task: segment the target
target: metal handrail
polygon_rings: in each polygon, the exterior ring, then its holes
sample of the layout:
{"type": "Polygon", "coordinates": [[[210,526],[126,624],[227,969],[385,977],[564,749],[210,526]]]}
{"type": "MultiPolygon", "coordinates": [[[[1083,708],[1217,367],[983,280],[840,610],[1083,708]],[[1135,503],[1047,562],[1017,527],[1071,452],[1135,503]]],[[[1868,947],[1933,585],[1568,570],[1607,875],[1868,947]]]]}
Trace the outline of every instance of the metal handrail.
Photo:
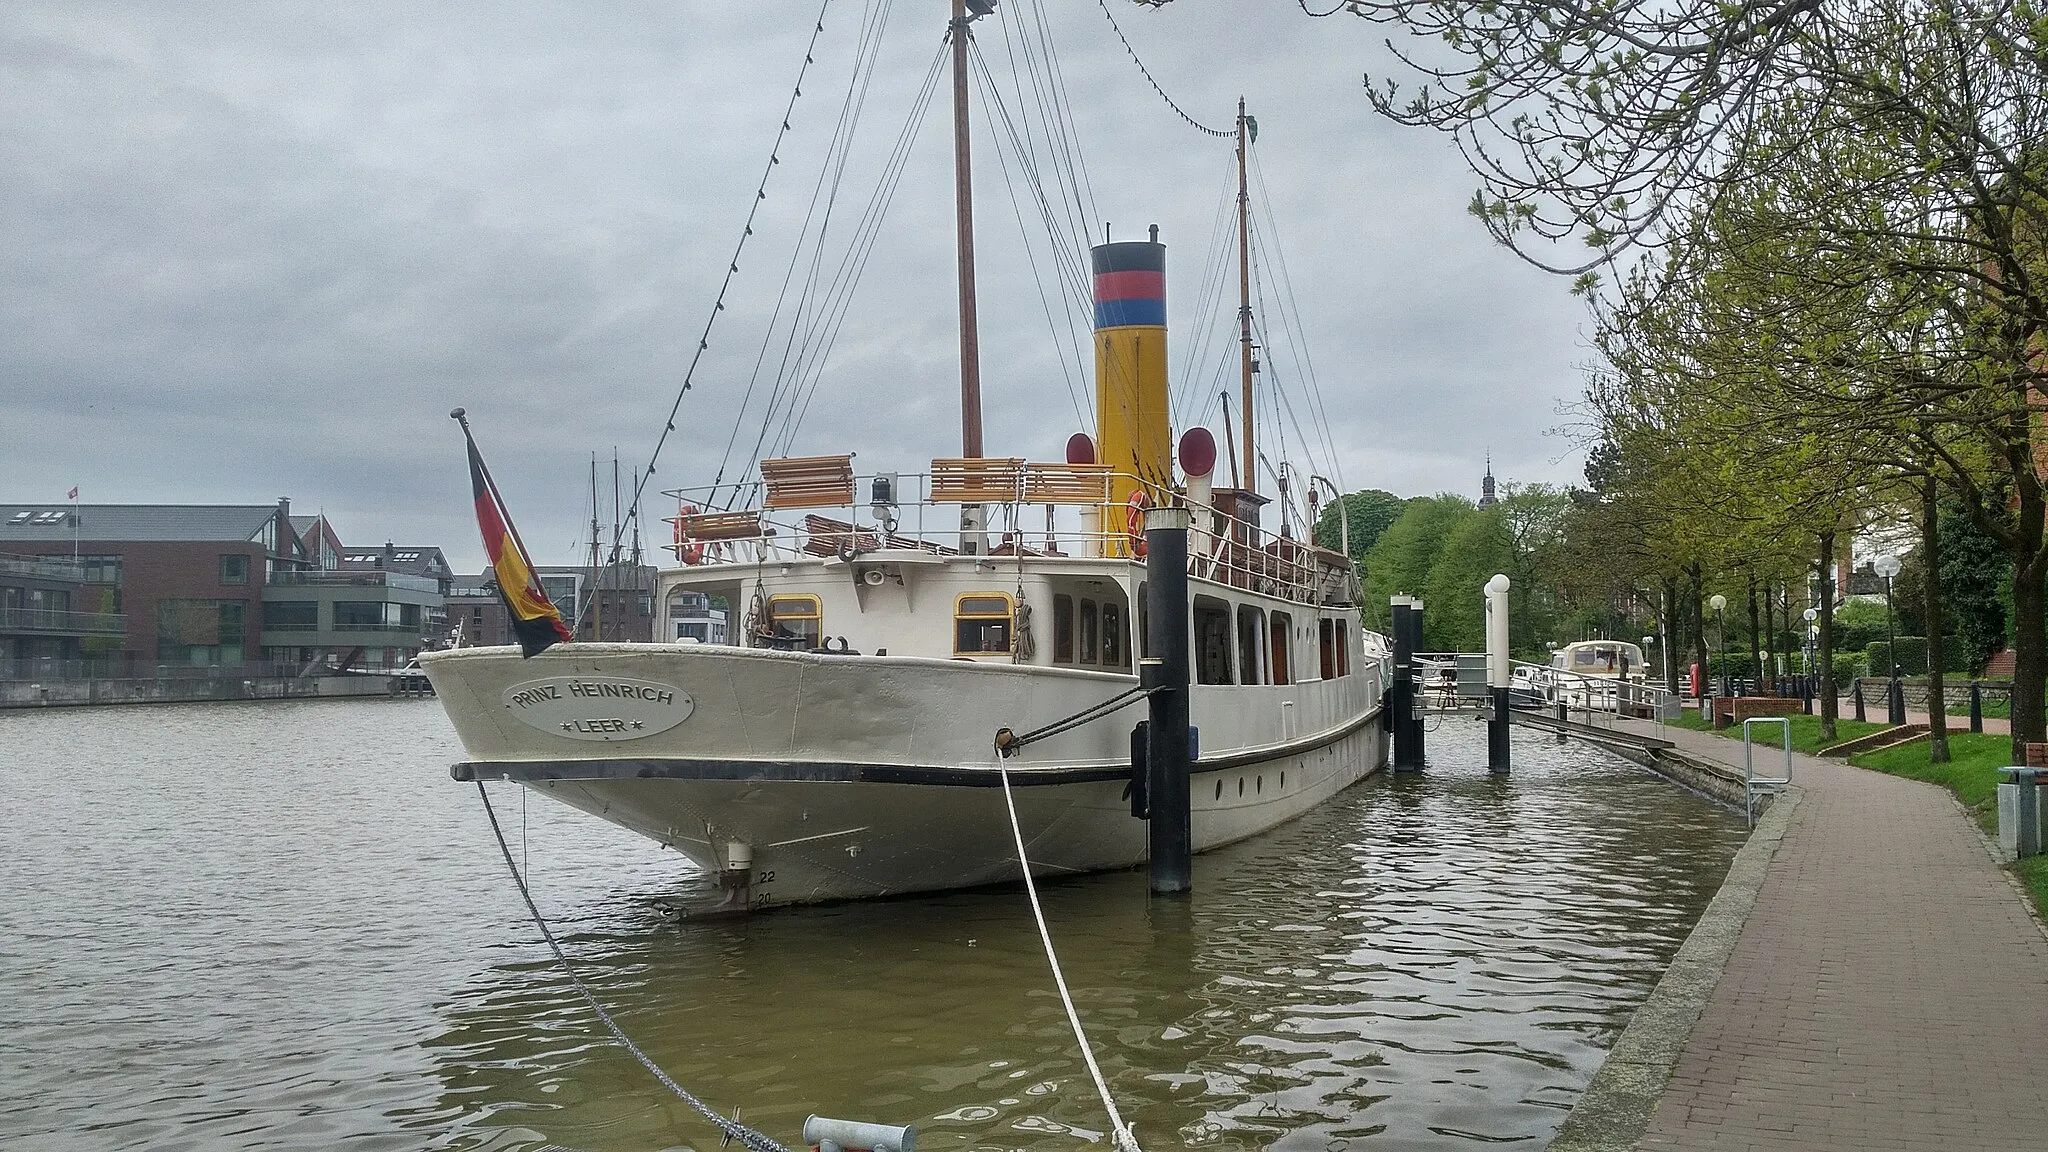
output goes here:
{"type": "MultiPolygon", "coordinates": [[[[765,563],[777,559],[861,555],[899,550],[949,555],[955,547],[940,540],[960,533],[959,501],[931,498],[931,473],[900,472],[854,475],[854,502],[799,509],[778,516],[758,507],[732,510],[753,518],[754,531],[729,538],[699,541],[697,564],[765,563]],[[882,506],[860,501],[878,475],[888,476],[893,499],[882,506]]],[[[1270,532],[1230,517],[1214,506],[1140,477],[1102,473],[1105,497],[1115,479],[1144,493],[1149,506],[1181,506],[1194,513],[1188,540],[1190,577],[1313,605],[1350,605],[1358,602],[1359,583],[1350,559],[1305,540],[1270,532]]],[[[988,559],[1024,555],[1096,558],[1130,557],[1135,539],[1128,505],[1107,500],[1101,503],[1030,500],[1034,464],[1022,465],[1015,500],[979,505],[994,510],[981,533],[994,543],[988,559]],[[1043,507],[1044,522],[1026,525],[1026,511],[1043,507]]],[[[708,507],[715,489],[708,486],[665,491],[680,504],[708,507]]],[[[661,546],[679,553],[682,542],[661,546]]]]}
{"type": "Polygon", "coordinates": [[[268,576],[267,585],[274,587],[345,587],[350,586],[371,587],[376,586],[439,594],[440,583],[431,578],[409,574],[379,570],[318,570],[314,571],[277,571],[268,576]]]}
{"type": "Polygon", "coordinates": [[[1540,693],[1543,703],[1583,711],[1589,720],[1595,715],[1611,715],[1617,718],[1632,716],[1647,711],[1660,738],[1664,736],[1667,716],[1678,695],[1651,681],[1582,673],[1545,664],[1511,660],[1511,672],[1525,673],[1511,691],[1540,693]]]}
{"type": "Polygon", "coordinates": [[[1743,720],[1744,769],[1745,779],[1745,814],[1747,824],[1753,828],[1755,820],[1755,805],[1758,795],[1775,794],[1790,786],[1792,775],[1792,752],[1789,717],[1776,717],[1753,717],[1743,720]],[[1756,776],[1753,763],[1751,724],[1774,723],[1781,725],[1786,772],[1782,778],[1756,776]]]}
{"type": "Polygon", "coordinates": [[[49,609],[0,607],[0,631],[74,633],[98,636],[117,636],[126,634],[126,616],[120,614],[79,612],[49,609]]]}

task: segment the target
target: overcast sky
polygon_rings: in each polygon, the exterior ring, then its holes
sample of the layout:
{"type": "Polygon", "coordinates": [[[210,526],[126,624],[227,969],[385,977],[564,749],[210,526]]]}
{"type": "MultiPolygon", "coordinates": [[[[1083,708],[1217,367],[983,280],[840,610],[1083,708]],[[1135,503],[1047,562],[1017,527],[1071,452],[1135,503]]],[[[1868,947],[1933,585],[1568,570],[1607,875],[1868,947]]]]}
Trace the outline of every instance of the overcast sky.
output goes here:
{"type": "MultiPolygon", "coordinates": [[[[809,39],[819,0],[700,0],[591,4],[37,4],[13,0],[0,40],[0,501],[156,502],[271,502],[330,514],[346,543],[439,544],[463,570],[482,566],[458,430],[446,413],[464,405],[536,560],[572,563],[589,522],[589,454],[646,462],[716,295],[809,39]]],[[[1382,30],[1355,19],[1310,20],[1292,0],[1179,0],[1160,11],[1111,0],[1117,18],[1166,93],[1198,120],[1228,128],[1241,92],[1258,120],[1269,306],[1283,256],[1347,487],[1476,494],[1485,452],[1503,480],[1576,482],[1582,458],[1554,429],[1588,359],[1585,314],[1564,281],[1528,269],[1463,213],[1474,183],[1446,140],[1374,118],[1360,76],[1383,68],[1382,30]]],[[[916,470],[959,449],[949,129],[943,100],[926,120],[792,454],[859,452],[859,466],[916,470]]],[[[1009,29],[1042,6],[1057,45],[1099,231],[1134,240],[1156,222],[1169,249],[1169,307],[1178,373],[1192,334],[1231,320],[1235,298],[1195,315],[1232,152],[1177,118],[1132,65],[1094,0],[1007,0],[1009,29]]],[[[835,0],[745,257],[658,471],[664,487],[707,481],[729,436],[849,81],[864,0],[835,0]]],[[[1059,349],[1025,254],[985,111],[976,97],[981,310],[988,454],[1054,459],[1078,423],[1059,349]]],[[[895,0],[835,218],[858,216],[943,32],[947,0],[895,0]]],[[[986,19],[975,34],[1000,83],[1010,82],[1005,26],[986,19]]],[[[1308,383],[1293,349],[1273,348],[1267,360],[1305,410],[1308,383]]],[[[743,448],[758,431],[759,400],[742,425],[743,448]]]]}

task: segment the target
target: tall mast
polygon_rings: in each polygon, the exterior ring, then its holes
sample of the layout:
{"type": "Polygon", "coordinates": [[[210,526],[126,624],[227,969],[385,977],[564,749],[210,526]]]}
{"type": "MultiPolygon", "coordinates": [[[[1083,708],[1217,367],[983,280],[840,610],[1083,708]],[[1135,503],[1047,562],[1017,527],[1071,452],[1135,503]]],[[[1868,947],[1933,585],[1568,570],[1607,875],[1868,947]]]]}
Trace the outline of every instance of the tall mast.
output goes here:
{"type": "Polygon", "coordinates": [[[594,451],[591,456],[590,474],[591,518],[590,572],[592,585],[590,592],[592,599],[586,602],[593,615],[593,639],[601,641],[603,637],[602,601],[598,594],[600,579],[601,550],[599,520],[599,503],[597,483],[597,458],[594,451]]]}
{"type": "Polygon", "coordinates": [[[1247,160],[1248,147],[1246,105],[1241,96],[1237,121],[1238,211],[1240,274],[1241,420],[1243,435],[1243,490],[1254,493],[1257,488],[1254,431],[1252,320],[1249,272],[1247,160]]]}
{"type": "Polygon", "coordinates": [[[967,75],[967,45],[970,34],[966,0],[952,0],[951,36],[952,40],[957,251],[958,255],[962,429],[962,456],[979,459],[983,454],[973,232],[967,75]]]}

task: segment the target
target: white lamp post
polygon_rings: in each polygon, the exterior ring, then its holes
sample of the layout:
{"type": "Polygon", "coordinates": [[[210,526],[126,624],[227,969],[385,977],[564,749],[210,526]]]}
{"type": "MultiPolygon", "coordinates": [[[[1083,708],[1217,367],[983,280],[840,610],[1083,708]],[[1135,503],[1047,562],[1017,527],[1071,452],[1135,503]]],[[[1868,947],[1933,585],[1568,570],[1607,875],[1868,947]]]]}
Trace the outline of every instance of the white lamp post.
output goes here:
{"type": "Polygon", "coordinates": [[[1893,621],[1892,582],[1902,567],[1897,557],[1887,554],[1876,559],[1872,565],[1876,573],[1884,578],[1887,615],[1888,660],[1887,703],[1888,722],[1896,727],[1905,722],[1902,686],[1899,679],[1901,670],[1896,651],[1896,638],[1893,621]]]}

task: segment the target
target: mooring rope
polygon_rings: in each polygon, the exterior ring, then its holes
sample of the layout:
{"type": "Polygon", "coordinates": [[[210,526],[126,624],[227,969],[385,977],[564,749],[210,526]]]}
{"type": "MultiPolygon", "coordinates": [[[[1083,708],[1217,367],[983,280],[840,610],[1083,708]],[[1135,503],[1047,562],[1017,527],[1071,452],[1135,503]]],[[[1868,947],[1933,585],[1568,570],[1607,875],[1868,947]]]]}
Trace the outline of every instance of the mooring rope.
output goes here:
{"type": "Polygon", "coordinates": [[[1034,742],[1059,734],[1108,715],[1126,706],[1136,699],[1149,697],[1156,689],[1142,686],[1134,687],[1073,714],[1022,734],[1013,733],[1007,728],[999,729],[994,742],[1000,754],[1006,757],[1034,742]]]}
{"type": "Polygon", "coordinates": [[[1044,952],[1069,1022],[1083,1058],[1111,1123],[1113,1146],[1121,1152],[1141,1152],[1134,1135],[1119,1113],[1086,1036],[1057,958],[1031,873],[1007,770],[999,758],[997,764],[1017,855],[1044,952]]]}
{"type": "Polygon", "coordinates": [[[547,942],[563,972],[617,1041],[666,1088],[715,1125],[728,1137],[754,1152],[791,1152],[764,1133],[717,1113],[677,1083],[629,1038],[574,970],[534,902],[524,878],[515,863],[483,782],[480,778],[476,784],[503,858],[534,922],[547,942]]]}

